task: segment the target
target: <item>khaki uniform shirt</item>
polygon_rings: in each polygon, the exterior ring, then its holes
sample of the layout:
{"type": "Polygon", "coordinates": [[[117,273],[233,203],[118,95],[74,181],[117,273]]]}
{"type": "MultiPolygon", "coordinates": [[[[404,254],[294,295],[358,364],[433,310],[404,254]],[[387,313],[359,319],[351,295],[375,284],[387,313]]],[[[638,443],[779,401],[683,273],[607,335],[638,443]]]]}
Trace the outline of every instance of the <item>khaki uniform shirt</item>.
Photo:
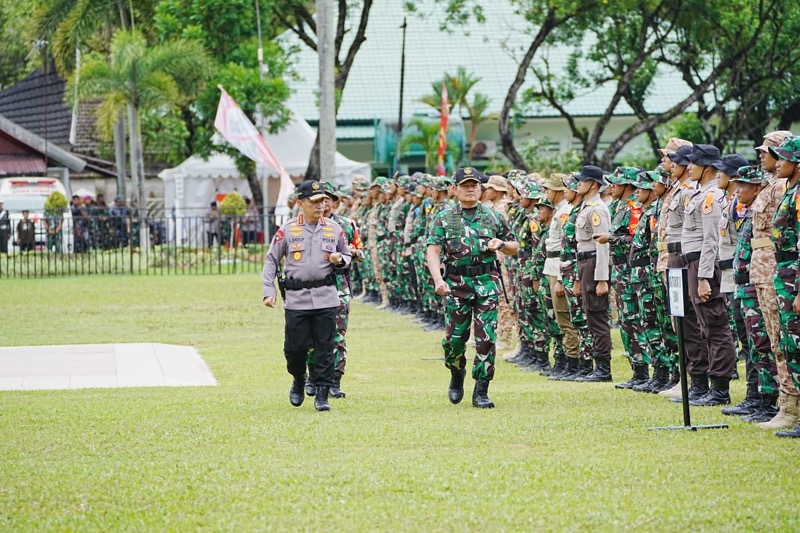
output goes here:
{"type": "Polygon", "coordinates": [[[719,250],[719,224],[721,219],[724,200],[724,192],[719,189],[717,179],[707,182],[700,190],[695,190],[693,196],[686,195],[689,199],[683,222],[683,231],[681,239],[682,253],[701,252],[698,269],[698,279],[709,279],[713,278],[719,250]]]}
{"type": "Polygon", "coordinates": [[[751,205],[750,210],[753,214],[753,236],[751,241],[752,253],[750,268],[750,283],[773,283],[773,275],[776,269],[775,250],[770,238],[773,226],[773,219],[777,209],[786,190],[787,179],[777,179],[773,178],[765,188],[761,190],[751,205]]]}
{"type": "Polygon", "coordinates": [[[594,240],[593,236],[597,234],[608,233],[610,229],[611,219],[607,204],[602,200],[599,193],[585,200],[576,220],[577,253],[596,251],[595,281],[608,281],[610,276],[610,260],[609,243],[601,244],[594,240]]]}

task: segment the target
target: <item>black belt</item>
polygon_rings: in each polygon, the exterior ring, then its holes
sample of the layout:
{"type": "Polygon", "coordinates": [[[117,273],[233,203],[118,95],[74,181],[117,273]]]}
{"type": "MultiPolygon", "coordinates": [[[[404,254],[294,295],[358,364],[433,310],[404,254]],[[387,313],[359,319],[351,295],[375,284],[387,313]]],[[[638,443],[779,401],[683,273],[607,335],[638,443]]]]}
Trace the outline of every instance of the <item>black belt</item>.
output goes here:
{"type": "Polygon", "coordinates": [[[574,253],[562,253],[559,256],[561,262],[573,261],[576,258],[574,253]]]}
{"type": "Polygon", "coordinates": [[[335,275],[331,274],[322,279],[312,280],[301,280],[293,278],[286,278],[284,282],[286,290],[297,290],[317,288],[325,286],[331,286],[335,284],[335,275]]]}
{"type": "Polygon", "coordinates": [[[798,252],[792,252],[780,251],[776,250],[775,254],[775,258],[777,263],[781,263],[791,261],[798,261],[798,252]]]}
{"type": "Polygon", "coordinates": [[[624,256],[620,256],[613,258],[613,265],[616,266],[622,265],[628,263],[628,257],[624,256]]]}
{"type": "Polygon", "coordinates": [[[734,281],[737,285],[750,284],[750,277],[748,272],[734,272],[734,281]]]}
{"type": "Polygon", "coordinates": [[[596,251],[588,251],[586,252],[578,252],[577,254],[577,258],[579,261],[583,261],[596,257],[597,253],[596,251]]]}
{"type": "Polygon", "coordinates": [[[701,256],[701,252],[689,252],[691,253],[684,254],[680,257],[684,265],[687,265],[695,261],[699,260],[701,256]]]}
{"type": "Polygon", "coordinates": [[[546,257],[549,258],[558,258],[561,256],[561,252],[559,251],[548,251],[546,257]]]}
{"type": "Polygon", "coordinates": [[[681,243],[669,243],[668,242],[667,247],[668,252],[673,253],[681,253],[682,250],[681,243]]]}
{"type": "Polygon", "coordinates": [[[733,264],[734,258],[719,261],[719,266],[721,270],[729,270],[733,268],[733,264]]]}
{"type": "Polygon", "coordinates": [[[632,259],[630,262],[630,266],[633,267],[639,267],[646,266],[650,264],[651,264],[651,258],[649,257],[639,257],[641,258],[632,259]]]}
{"type": "Polygon", "coordinates": [[[447,273],[462,276],[472,277],[488,273],[495,269],[493,263],[483,263],[483,264],[464,266],[447,266],[447,273]]]}

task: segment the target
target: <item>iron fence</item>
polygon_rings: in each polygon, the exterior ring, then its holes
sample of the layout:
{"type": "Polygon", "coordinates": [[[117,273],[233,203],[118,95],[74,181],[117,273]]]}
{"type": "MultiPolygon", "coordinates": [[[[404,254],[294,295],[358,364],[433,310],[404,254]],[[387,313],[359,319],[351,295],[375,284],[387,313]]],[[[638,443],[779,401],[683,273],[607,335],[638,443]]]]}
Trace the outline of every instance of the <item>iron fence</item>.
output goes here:
{"type": "MultiPolygon", "coordinates": [[[[199,274],[228,274],[261,271],[268,246],[260,216],[222,216],[213,220],[206,217],[148,217],[143,225],[135,215],[122,217],[95,215],[74,218],[68,213],[59,217],[33,217],[32,224],[22,225],[23,232],[17,232],[19,221],[13,220],[9,231],[0,230],[0,278],[36,278],[98,274],[154,275],[199,274]]],[[[274,215],[270,214],[270,236],[275,230],[274,215]]]]}

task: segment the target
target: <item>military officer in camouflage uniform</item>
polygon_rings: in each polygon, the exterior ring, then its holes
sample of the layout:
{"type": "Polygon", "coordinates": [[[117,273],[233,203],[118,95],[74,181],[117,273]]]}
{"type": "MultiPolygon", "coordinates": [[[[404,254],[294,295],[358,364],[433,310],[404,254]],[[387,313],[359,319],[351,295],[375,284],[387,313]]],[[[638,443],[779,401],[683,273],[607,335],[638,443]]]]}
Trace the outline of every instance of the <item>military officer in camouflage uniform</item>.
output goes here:
{"type": "Polygon", "coordinates": [[[606,382],[612,380],[610,361],[612,346],[610,332],[609,299],[610,260],[609,245],[599,241],[604,235],[606,239],[610,229],[610,214],[607,206],[600,196],[600,189],[606,185],[605,171],[598,167],[587,164],[576,177],[580,182],[578,193],[584,197],[583,206],[576,220],[578,275],[575,293],[583,298],[583,310],[586,314],[588,327],[593,340],[593,356],[595,368],[592,373],[577,380],[583,382],[606,382]]]}
{"type": "Polygon", "coordinates": [[[444,297],[447,315],[445,337],[442,342],[445,354],[445,365],[452,372],[448,394],[451,402],[457,405],[463,397],[463,383],[466,371],[465,353],[470,333],[470,322],[473,318],[476,350],[472,373],[476,381],[472,401],[474,407],[491,409],[495,405],[488,397],[489,383],[494,376],[495,349],[499,287],[496,253],[499,249],[508,255],[516,255],[520,245],[513,241],[506,221],[492,210],[480,204],[481,174],[471,166],[457,169],[455,176],[459,204],[436,215],[428,238],[427,263],[438,296],[444,297]],[[442,270],[441,254],[444,254],[444,277],[442,270]]]}
{"type": "Polygon", "coordinates": [[[267,307],[275,308],[277,293],[273,282],[280,273],[280,265],[286,259],[279,283],[283,292],[286,324],[284,350],[288,371],[294,378],[289,394],[292,405],[299,406],[303,403],[307,355],[309,339],[315,350],[314,371],[316,382],[315,408],[319,411],[331,410],[328,398],[330,388],[334,383],[334,366],[333,339],[336,329],[336,315],[340,302],[335,283],[336,271],[345,269],[350,263],[351,257],[343,229],[336,223],[323,217],[326,197],[318,181],[306,181],[296,190],[301,212],[298,217],[293,218],[276,232],[265,260],[262,274],[263,302],[267,307]]]}
{"type": "Polygon", "coordinates": [[[701,343],[705,344],[707,359],[695,358],[694,373],[706,372],[711,381],[710,390],[701,397],[690,400],[690,405],[701,406],[725,405],[730,403],[729,384],[735,365],[735,353],[724,295],[720,292],[721,273],[717,260],[719,245],[719,226],[725,194],[718,187],[717,172],[714,166],[721,161],[719,150],[711,145],[697,144],[688,159],[692,162],[689,168],[690,179],[699,185],[686,206],[681,240],[682,260],[688,271],[688,288],[689,298],[696,314],[701,333],[701,343]]]}
{"type": "MultiPolygon", "coordinates": [[[[800,182],[800,136],[789,137],[777,148],[769,148],[769,152],[777,161],[775,176],[779,179],[786,179],[786,189],[774,217],[772,239],[775,246],[776,271],[773,278],[778,300],[779,320],[781,328],[780,349],[786,362],[794,388],[800,390],[800,266],[798,258],[800,253],[800,197],[798,193],[800,182]]],[[[777,432],[776,435],[783,437],[800,438],[800,423],[791,430],[777,432]]],[[[786,399],[787,407],[780,406],[785,411],[798,404],[795,396],[786,399]]]]}

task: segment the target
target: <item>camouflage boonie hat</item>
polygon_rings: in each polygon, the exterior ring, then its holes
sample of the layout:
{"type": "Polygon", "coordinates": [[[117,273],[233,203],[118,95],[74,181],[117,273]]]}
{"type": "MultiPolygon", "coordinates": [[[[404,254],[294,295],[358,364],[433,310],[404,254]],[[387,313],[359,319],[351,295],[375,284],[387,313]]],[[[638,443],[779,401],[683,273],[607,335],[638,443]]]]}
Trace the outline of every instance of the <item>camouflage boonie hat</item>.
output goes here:
{"type": "Polygon", "coordinates": [[[628,166],[622,166],[616,168],[613,174],[614,178],[612,181],[611,175],[607,178],[609,182],[624,185],[635,185],[639,179],[639,175],[642,171],[642,169],[628,166]]]}
{"type": "Polygon", "coordinates": [[[676,152],[681,146],[690,146],[693,144],[689,141],[678,138],[670,138],[665,148],[658,149],[659,154],[662,156],[672,153],[676,152]]]}
{"type": "Polygon", "coordinates": [[[537,200],[543,197],[543,192],[540,186],[536,183],[532,181],[527,182],[521,190],[521,195],[525,198],[537,200]]]}
{"type": "Polygon", "coordinates": [[[511,180],[518,180],[522,181],[526,178],[528,174],[523,170],[517,169],[513,169],[508,171],[503,175],[506,179],[511,180]]]}
{"type": "Polygon", "coordinates": [[[577,192],[578,188],[579,182],[574,173],[570,173],[570,174],[566,176],[563,180],[564,185],[566,189],[572,191],[577,192]]]}
{"type": "Polygon", "coordinates": [[[785,139],[780,147],[768,147],[769,152],[774,158],[796,163],[800,162],[800,137],[796,136],[792,136],[785,139]]]}
{"type": "Polygon", "coordinates": [[[387,178],[383,176],[378,176],[372,182],[369,187],[371,188],[374,187],[381,187],[388,182],[388,178],[387,178]]]}
{"type": "Polygon", "coordinates": [[[564,184],[564,179],[567,177],[566,174],[558,173],[551,173],[547,179],[542,180],[541,186],[545,189],[557,191],[564,191],[566,188],[564,184]]]}
{"type": "Polygon", "coordinates": [[[491,175],[486,183],[486,188],[490,188],[502,192],[508,192],[508,184],[509,180],[499,175],[491,175]]]}
{"type": "Polygon", "coordinates": [[[543,206],[548,207],[552,210],[556,210],[555,209],[552,203],[545,198],[542,198],[534,204],[537,207],[543,206]]]}
{"type": "Polygon", "coordinates": [[[637,175],[636,180],[634,184],[637,188],[647,190],[653,190],[656,183],[660,182],[661,177],[662,173],[657,171],[640,171],[637,175]]]}
{"type": "Polygon", "coordinates": [[[784,142],[786,138],[793,136],[792,132],[785,130],[778,130],[765,134],[763,144],[755,148],[756,151],[767,151],[769,147],[779,147],[784,142]]]}
{"type": "Polygon", "coordinates": [[[746,183],[759,185],[765,183],[767,180],[767,175],[760,165],[749,166],[749,165],[740,167],[737,172],[739,174],[735,177],[732,177],[730,181],[738,183],[746,183]]]}

